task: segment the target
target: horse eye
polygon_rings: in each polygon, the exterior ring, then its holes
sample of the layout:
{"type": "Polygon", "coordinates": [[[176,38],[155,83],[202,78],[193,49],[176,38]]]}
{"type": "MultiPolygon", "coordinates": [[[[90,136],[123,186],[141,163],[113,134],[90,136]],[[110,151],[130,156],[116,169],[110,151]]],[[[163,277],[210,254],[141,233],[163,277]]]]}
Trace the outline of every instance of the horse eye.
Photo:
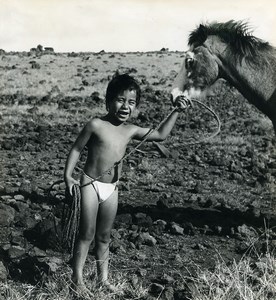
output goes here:
{"type": "Polygon", "coordinates": [[[194,63],[194,59],[192,58],[186,58],[185,63],[186,70],[187,69],[191,69],[193,67],[194,63]]]}

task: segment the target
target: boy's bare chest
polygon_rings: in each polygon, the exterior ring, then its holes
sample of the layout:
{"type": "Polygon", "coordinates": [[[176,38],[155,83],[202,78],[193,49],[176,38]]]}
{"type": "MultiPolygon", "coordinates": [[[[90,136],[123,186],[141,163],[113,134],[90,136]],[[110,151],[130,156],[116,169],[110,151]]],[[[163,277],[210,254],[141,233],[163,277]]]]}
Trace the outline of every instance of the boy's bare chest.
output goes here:
{"type": "Polygon", "coordinates": [[[105,128],[98,131],[100,132],[95,132],[94,136],[92,137],[91,142],[92,143],[97,147],[102,148],[102,150],[119,151],[117,152],[124,151],[130,139],[130,136],[128,131],[124,128],[120,129],[115,128],[105,128]]]}

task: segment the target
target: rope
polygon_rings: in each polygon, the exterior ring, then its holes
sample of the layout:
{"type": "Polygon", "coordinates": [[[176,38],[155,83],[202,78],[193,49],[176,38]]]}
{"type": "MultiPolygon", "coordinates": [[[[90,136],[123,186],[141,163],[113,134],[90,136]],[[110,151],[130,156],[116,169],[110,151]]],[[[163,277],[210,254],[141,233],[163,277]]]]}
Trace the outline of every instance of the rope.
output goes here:
{"type": "MultiPolygon", "coordinates": [[[[157,131],[178,108],[176,107],[166,116],[165,120],[164,118],[155,129],[149,129],[149,130],[142,139],[130,152],[126,154],[117,162],[97,177],[89,182],[85,184],[80,186],[81,188],[86,186],[90,184],[104,176],[104,175],[108,173],[115,167],[121,163],[133,153],[138,150],[138,149],[148,138],[153,131],[157,131]]],[[[191,102],[195,102],[202,106],[210,112],[212,113],[217,123],[217,129],[212,135],[198,141],[193,142],[189,143],[185,143],[184,145],[192,145],[201,143],[205,142],[219,134],[219,133],[221,129],[221,122],[219,117],[215,112],[215,111],[201,101],[194,99],[190,99],[191,102]]]]}
{"type": "MultiPolygon", "coordinates": [[[[56,223],[54,224],[56,235],[60,240],[60,245],[61,247],[69,250],[70,255],[72,255],[74,249],[76,238],[78,234],[79,230],[80,217],[81,205],[81,197],[80,186],[76,183],[72,188],[72,196],[66,188],[65,193],[65,197],[63,203],[61,218],[60,226],[61,234],[56,223]]],[[[51,194],[55,185],[58,185],[64,182],[64,180],[58,180],[53,183],[47,190],[47,196],[49,200],[52,197],[56,198],[59,194],[60,195],[64,196],[64,192],[62,193],[55,190],[56,194],[52,195],[51,194]]]]}
{"type": "MultiPolygon", "coordinates": [[[[153,131],[157,131],[167,120],[178,108],[176,106],[159,124],[155,129],[151,129],[146,133],[142,139],[130,152],[126,154],[117,162],[105,171],[100,175],[91,181],[85,184],[81,185],[74,185],[72,189],[72,197],[67,190],[65,195],[65,199],[68,205],[64,202],[63,211],[61,220],[62,230],[62,243],[68,247],[72,255],[74,247],[79,228],[80,216],[80,207],[81,195],[80,188],[88,185],[99,179],[125,160],[133,153],[148,139],[150,135],[153,131]]],[[[221,122],[218,115],[212,109],[202,102],[195,99],[190,99],[191,103],[195,102],[196,103],[202,106],[210,112],[214,117],[217,123],[217,130],[211,135],[205,138],[198,141],[193,142],[184,144],[185,145],[192,145],[200,143],[205,142],[214,137],[220,132],[221,128],[221,122]]],[[[54,185],[59,184],[63,182],[63,180],[59,180],[54,182],[49,189],[48,195],[50,195],[50,192],[54,185]]]]}
{"type": "Polygon", "coordinates": [[[202,106],[210,112],[214,117],[217,123],[217,129],[214,133],[207,137],[194,142],[188,143],[181,143],[186,146],[188,145],[192,145],[201,143],[206,142],[211,139],[218,135],[221,130],[221,122],[219,117],[215,112],[215,111],[208,106],[202,102],[198,100],[194,99],[191,99],[191,102],[195,102],[202,106]]]}
{"type": "Polygon", "coordinates": [[[62,243],[64,246],[69,248],[69,251],[72,256],[72,254],[74,249],[75,243],[79,230],[80,217],[81,203],[81,196],[80,189],[79,185],[73,185],[72,192],[72,196],[71,196],[68,191],[68,195],[66,195],[69,199],[72,198],[69,204],[67,205],[64,203],[61,221],[62,237],[62,243]]]}
{"type": "Polygon", "coordinates": [[[154,131],[153,129],[149,129],[149,130],[145,135],[138,145],[127,154],[122,157],[118,162],[116,162],[109,168],[97,177],[94,179],[85,184],[81,185],[80,188],[84,187],[90,184],[104,176],[106,174],[110,172],[113,168],[117,166],[121,163],[134,152],[147,140],[150,134],[154,131]]]}
{"type": "Polygon", "coordinates": [[[130,156],[133,153],[146,141],[152,132],[158,130],[162,125],[172,114],[177,108],[174,108],[167,116],[163,121],[159,123],[159,125],[154,129],[151,128],[144,136],[140,142],[128,153],[123,156],[119,161],[114,163],[114,165],[113,165],[97,177],[91,181],[85,184],[80,186],[81,188],[90,184],[95,181],[99,179],[106,174],[110,172],[113,168],[117,166],[130,156]]]}

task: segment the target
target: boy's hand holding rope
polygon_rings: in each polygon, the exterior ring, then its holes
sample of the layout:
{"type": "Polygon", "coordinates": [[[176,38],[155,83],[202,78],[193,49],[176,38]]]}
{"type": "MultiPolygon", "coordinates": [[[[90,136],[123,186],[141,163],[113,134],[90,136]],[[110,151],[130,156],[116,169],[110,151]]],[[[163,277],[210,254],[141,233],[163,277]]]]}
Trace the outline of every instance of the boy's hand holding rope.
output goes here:
{"type": "Polygon", "coordinates": [[[193,107],[193,104],[191,99],[187,98],[184,94],[180,94],[179,97],[178,95],[175,101],[175,105],[174,105],[175,107],[173,111],[182,112],[186,109],[190,107],[193,107]]]}

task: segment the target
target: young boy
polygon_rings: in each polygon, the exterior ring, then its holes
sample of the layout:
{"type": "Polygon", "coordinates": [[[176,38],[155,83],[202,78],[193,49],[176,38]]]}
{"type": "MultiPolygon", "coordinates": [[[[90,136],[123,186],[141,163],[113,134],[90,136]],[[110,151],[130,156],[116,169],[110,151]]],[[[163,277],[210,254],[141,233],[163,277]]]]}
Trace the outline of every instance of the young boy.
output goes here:
{"type": "MultiPolygon", "coordinates": [[[[72,148],[67,159],[64,175],[66,185],[72,195],[72,186],[79,183],[72,176],[73,170],[77,162],[83,148],[87,145],[88,151],[87,158],[80,181],[81,193],[81,210],[79,236],[74,250],[73,259],[73,271],[72,280],[74,284],[74,288],[83,291],[87,291],[83,281],[83,268],[91,242],[95,239],[95,252],[97,267],[97,282],[113,291],[115,287],[111,285],[108,280],[108,267],[110,235],[114,220],[116,215],[118,203],[118,191],[116,186],[121,174],[122,164],[116,164],[125,154],[127,145],[131,139],[142,140],[144,136],[148,133],[149,129],[126,123],[129,119],[139,104],[140,98],[140,88],[136,81],[129,75],[124,74],[113,78],[108,85],[106,93],[106,108],[108,112],[104,117],[91,119],[82,130],[72,148]]],[[[188,106],[189,101],[180,96],[177,100],[178,109],[173,112],[160,127],[157,131],[153,131],[148,137],[147,141],[162,141],[168,136],[176,121],[179,112],[188,106]]]]}

